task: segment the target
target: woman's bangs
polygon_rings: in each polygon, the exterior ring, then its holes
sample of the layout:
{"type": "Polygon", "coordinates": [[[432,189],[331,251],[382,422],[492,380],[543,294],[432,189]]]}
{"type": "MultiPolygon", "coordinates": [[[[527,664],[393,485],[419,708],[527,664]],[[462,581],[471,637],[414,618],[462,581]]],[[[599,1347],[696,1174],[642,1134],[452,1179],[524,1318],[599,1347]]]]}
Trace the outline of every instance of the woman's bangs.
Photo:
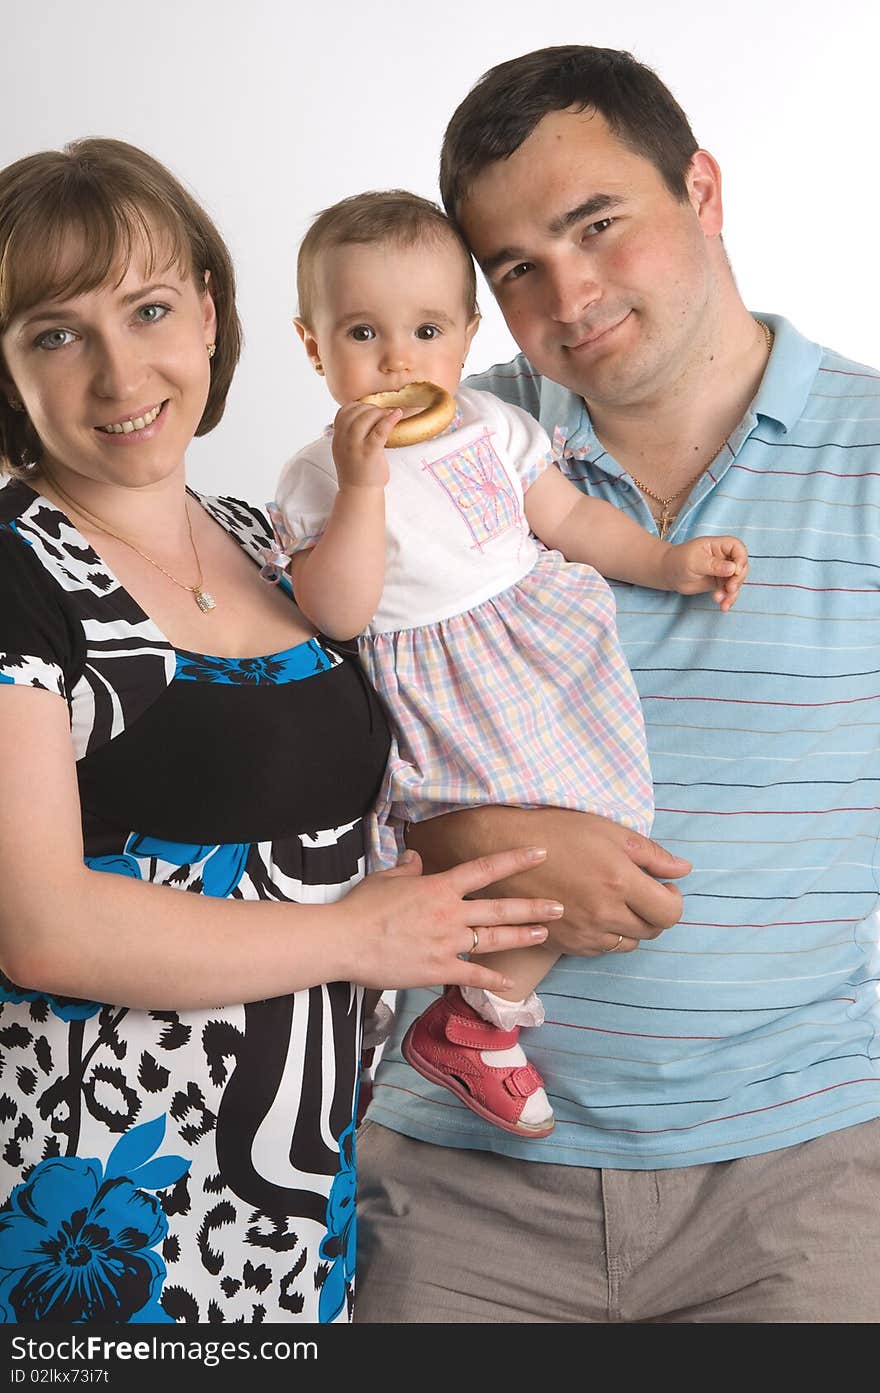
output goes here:
{"type": "Polygon", "coordinates": [[[183,276],[191,274],[190,254],[183,229],[165,208],[150,208],[131,203],[115,206],[105,199],[90,198],[73,206],[33,207],[21,221],[8,244],[0,271],[0,325],[5,326],[17,315],[39,304],[80,296],[106,284],[119,286],[133,260],[143,258],[145,278],[150,280],[155,272],[175,265],[183,276]]]}

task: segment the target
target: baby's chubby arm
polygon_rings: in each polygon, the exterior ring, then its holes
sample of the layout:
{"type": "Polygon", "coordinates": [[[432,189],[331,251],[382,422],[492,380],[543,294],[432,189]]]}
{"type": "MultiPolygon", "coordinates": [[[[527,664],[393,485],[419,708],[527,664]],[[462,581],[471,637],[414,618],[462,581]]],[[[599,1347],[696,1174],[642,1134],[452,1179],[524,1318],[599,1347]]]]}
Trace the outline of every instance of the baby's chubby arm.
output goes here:
{"type": "Polygon", "coordinates": [[[389,475],[385,446],[389,432],[403,414],[400,410],[388,411],[356,401],[342,406],[335,418],[332,449],[339,487],[324,533],[313,547],[295,555],[292,564],[294,590],[298,607],[324,633],[333,638],[349,639],[363,632],[378,607],[385,576],[385,514],[384,491],[389,475]]]}
{"type": "Polygon", "coordinates": [[[712,597],[725,612],[734,602],[748,570],[748,556],[743,542],[733,537],[701,537],[676,545],[661,540],[611,504],[585,495],[555,467],[545,470],[525,493],[525,511],[530,527],[546,546],[560,551],[568,560],[589,564],[604,576],[643,586],[689,594],[712,591],[712,597]]]}

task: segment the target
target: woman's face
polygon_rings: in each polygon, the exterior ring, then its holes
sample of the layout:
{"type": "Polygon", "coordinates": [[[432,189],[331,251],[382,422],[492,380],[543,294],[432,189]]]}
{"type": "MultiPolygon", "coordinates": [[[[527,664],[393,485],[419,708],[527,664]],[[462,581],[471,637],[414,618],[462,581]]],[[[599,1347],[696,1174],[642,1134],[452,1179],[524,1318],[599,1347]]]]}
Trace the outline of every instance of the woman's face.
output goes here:
{"type": "MultiPolygon", "coordinates": [[[[96,289],[77,295],[46,299],[13,318],[2,338],[2,350],[14,392],[21,400],[43,445],[46,470],[61,477],[74,473],[98,482],[138,488],[155,483],[183,469],[184,455],[203,413],[211,380],[206,346],[214,340],[215,314],[209,288],[198,285],[162,256],[150,258],[144,246],[118,274],[96,289]]],[[[68,252],[68,270],[82,259],[82,247],[73,245],[68,252]]],[[[64,257],[58,283],[64,284],[64,257]]]]}

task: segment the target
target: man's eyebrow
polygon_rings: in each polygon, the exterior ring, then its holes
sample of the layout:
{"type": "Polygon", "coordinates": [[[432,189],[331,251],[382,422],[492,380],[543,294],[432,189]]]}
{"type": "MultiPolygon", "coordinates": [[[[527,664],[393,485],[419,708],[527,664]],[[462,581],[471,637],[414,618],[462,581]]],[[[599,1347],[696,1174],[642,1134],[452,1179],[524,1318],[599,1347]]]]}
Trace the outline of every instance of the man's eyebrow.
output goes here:
{"type": "Polygon", "coordinates": [[[579,222],[605,214],[621,205],[624,200],[620,195],[602,194],[597,194],[592,196],[579,205],[556,218],[549,225],[550,234],[556,236],[568,230],[579,222]]]}
{"type": "Polygon", "coordinates": [[[480,259],[479,263],[482,271],[487,280],[491,278],[492,274],[502,265],[527,260],[526,252],[514,246],[505,246],[485,259],[480,259]]]}
{"type": "MultiPolygon", "coordinates": [[[[622,196],[602,193],[593,195],[580,204],[555,218],[548,225],[548,230],[551,236],[559,236],[582,221],[604,215],[618,207],[625,201],[622,196]]],[[[515,246],[504,246],[480,263],[484,275],[489,278],[501,265],[530,259],[526,250],[515,246]]]]}

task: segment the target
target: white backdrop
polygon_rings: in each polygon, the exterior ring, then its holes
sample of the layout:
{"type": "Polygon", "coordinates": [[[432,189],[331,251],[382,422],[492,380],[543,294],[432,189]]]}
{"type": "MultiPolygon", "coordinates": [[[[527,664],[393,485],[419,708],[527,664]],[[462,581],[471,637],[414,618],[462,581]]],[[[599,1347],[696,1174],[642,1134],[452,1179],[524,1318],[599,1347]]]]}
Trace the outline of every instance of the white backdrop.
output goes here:
{"type": "MultiPolygon", "coordinates": [[[[195,487],[267,501],[281,462],[332,418],[334,407],[308,366],[290,321],[297,309],[293,274],[297,244],[312,216],[330,201],[367,188],[402,186],[436,199],[438,154],[445,124],[458,101],[489,66],[534,48],[575,41],[628,49],[659,72],[690,116],[697,139],[719,159],[725,178],[726,244],[744,297],[751,309],[781,311],[811,336],[865,362],[880,362],[876,100],[880,4],[868,0],[616,0],[613,7],[576,0],[455,0],[420,7],[412,0],[148,0],[0,0],[3,118],[0,127],[0,165],[82,135],[116,136],[142,146],[167,164],[206,205],[228,241],[236,262],[247,345],[222,426],[191,449],[189,473],[195,487]]],[[[468,362],[475,370],[512,355],[513,345],[484,287],[480,302],[485,317],[468,362]]]]}

